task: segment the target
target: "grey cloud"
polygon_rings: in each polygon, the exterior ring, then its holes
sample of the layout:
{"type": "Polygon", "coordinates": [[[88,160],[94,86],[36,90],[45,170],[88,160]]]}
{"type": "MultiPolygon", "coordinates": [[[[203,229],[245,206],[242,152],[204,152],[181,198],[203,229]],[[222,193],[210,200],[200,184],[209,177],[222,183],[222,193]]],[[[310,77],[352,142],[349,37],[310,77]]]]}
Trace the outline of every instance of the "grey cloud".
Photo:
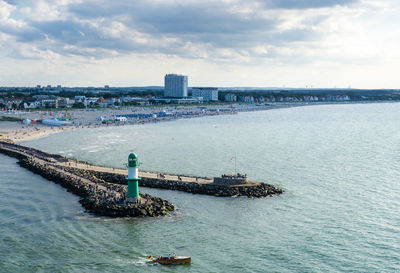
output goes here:
{"type": "Polygon", "coordinates": [[[228,11],[229,6],[225,4],[217,3],[211,6],[207,3],[203,4],[201,2],[193,4],[172,5],[167,2],[160,4],[151,4],[142,1],[128,2],[111,2],[99,3],[91,1],[80,4],[71,5],[69,11],[77,15],[82,18],[111,18],[124,21],[141,30],[159,33],[218,33],[233,32],[240,33],[249,30],[250,28],[257,29],[263,28],[268,26],[273,26],[273,22],[268,20],[255,17],[250,18],[244,18],[236,14],[233,14],[228,11]]]}
{"type": "Polygon", "coordinates": [[[16,5],[18,2],[19,1],[13,0],[2,0],[5,2],[12,5],[16,5]]]}
{"type": "Polygon", "coordinates": [[[92,27],[88,24],[77,21],[71,21],[59,20],[61,21],[39,22],[34,22],[30,25],[42,33],[47,35],[50,39],[58,41],[62,41],[67,44],[75,45],[92,41],[101,41],[101,38],[97,30],[92,27]]]}
{"type": "Polygon", "coordinates": [[[127,36],[116,38],[111,38],[105,35],[101,31],[102,27],[97,28],[87,22],[59,20],[55,21],[32,22],[29,28],[12,33],[17,37],[17,42],[28,43],[35,43],[41,51],[50,50],[63,55],[77,55],[98,58],[106,57],[112,51],[117,52],[121,54],[133,52],[140,53],[159,52],[167,54],[176,54],[176,48],[180,48],[184,45],[182,43],[172,42],[167,45],[159,44],[148,45],[139,43],[127,36]],[[52,42],[47,42],[48,38],[52,42]]]}
{"type": "Polygon", "coordinates": [[[262,1],[257,1],[267,7],[271,8],[292,9],[300,9],[319,8],[336,6],[343,5],[348,5],[353,4],[359,2],[359,0],[260,0],[262,1]]]}
{"type": "MultiPolygon", "coordinates": [[[[125,21],[133,29],[154,35],[168,35],[192,42],[212,44],[217,47],[235,47],[251,46],[256,42],[260,42],[277,44],[282,42],[310,40],[313,33],[317,35],[314,31],[302,30],[297,33],[290,31],[279,32],[276,28],[280,22],[273,18],[262,18],[255,12],[245,15],[229,12],[230,5],[219,2],[211,4],[209,2],[172,5],[165,2],[151,5],[144,1],[124,2],[117,1],[109,2],[87,2],[83,4],[72,5],[69,10],[81,17],[99,18],[106,16],[125,21]]],[[[356,0],[319,1],[285,0],[269,0],[262,3],[277,8],[290,7],[290,4],[303,8],[310,7],[318,7],[350,3],[356,0]]],[[[306,23],[312,25],[319,24],[325,18],[320,17],[306,23]]]]}
{"type": "MultiPolygon", "coordinates": [[[[271,45],[275,46],[302,41],[311,41],[319,38],[321,34],[309,29],[280,31],[277,26],[282,23],[273,18],[260,16],[257,9],[246,14],[231,12],[229,4],[217,1],[213,2],[183,2],[179,4],[175,2],[129,1],[120,0],[106,1],[89,0],[76,4],[70,4],[63,8],[67,19],[52,21],[27,21],[28,25],[25,29],[13,30],[8,30],[20,43],[37,43],[42,50],[50,49],[60,54],[71,55],[78,55],[102,58],[112,50],[121,54],[130,53],[151,53],[174,54],[190,58],[190,52],[186,52],[184,47],[189,43],[202,46],[207,50],[211,50],[219,48],[228,48],[239,51],[248,49],[260,45],[271,45]],[[121,37],[105,35],[102,29],[110,26],[114,22],[120,22],[130,31],[121,37]],[[150,43],[140,43],[132,36],[134,32],[144,33],[152,42],[150,43]],[[46,36],[53,42],[47,43],[46,36]],[[98,26],[89,23],[97,21],[98,26]]],[[[258,1],[265,10],[278,9],[293,9],[316,8],[354,3],[356,0],[329,0],[323,1],[285,0],[258,1]]],[[[312,25],[319,24],[325,18],[318,18],[306,23],[312,25]]],[[[239,6],[252,2],[239,0],[235,3],[239,6]]]]}

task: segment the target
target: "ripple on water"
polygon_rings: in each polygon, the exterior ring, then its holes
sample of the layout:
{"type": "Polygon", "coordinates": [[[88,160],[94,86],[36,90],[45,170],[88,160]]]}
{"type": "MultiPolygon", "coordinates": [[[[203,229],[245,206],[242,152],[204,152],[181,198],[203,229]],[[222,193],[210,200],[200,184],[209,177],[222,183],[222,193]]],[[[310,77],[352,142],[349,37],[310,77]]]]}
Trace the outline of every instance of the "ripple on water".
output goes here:
{"type": "Polygon", "coordinates": [[[253,179],[282,186],[287,191],[279,197],[259,199],[233,198],[218,198],[151,189],[142,190],[169,200],[176,205],[177,211],[169,216],[151,219],[114,220],[86,214],[74,196],[50,183],[21,169],[11,160],[1,157],[0,172],[0,199],[0,223],[4,236],[0,236],[0,263],[6,259],[9,271],[86,271],[133,271],[156,272],[162,271],[225,272],[276,272],[395,272],[399,271],[400,249],[400,219],[399,156],[396,150],[400,129],[400,104],[376,104],[372,105],[341,105],[306,107],[177,121],[161,124],[78,130],[27,143],[50,152],[63,151],[81,160],[118,167],[125,163],[127,154],[132,151],[139,153],[142,169],[210,176],[233,171],[235,167],[230,158],[236,154],[238,172],[245,172],[253,179]],[[191,267],[175,267],[171,268],[144,265],[146,255],[175,253],[193,256],[191,267]],[[25,208],[21,199],[35,200],[37,208],[25,208]],[[24,224],[20,218],[29,218],[34,214],[40,221],[24,224]],[[31,257],[28,269],[22,262],[31,257]],[[26,188],[26,181],[38,190],[26,188]],[[28,253],[34,247],[35,259],[28,253]],[[9,254],[8,249],[14,249],[15,257],[9,254]],[[3,176],[5,167],[8,175],[3,176]],[[13,201],[4,203],[5,198],[13,201]]]}

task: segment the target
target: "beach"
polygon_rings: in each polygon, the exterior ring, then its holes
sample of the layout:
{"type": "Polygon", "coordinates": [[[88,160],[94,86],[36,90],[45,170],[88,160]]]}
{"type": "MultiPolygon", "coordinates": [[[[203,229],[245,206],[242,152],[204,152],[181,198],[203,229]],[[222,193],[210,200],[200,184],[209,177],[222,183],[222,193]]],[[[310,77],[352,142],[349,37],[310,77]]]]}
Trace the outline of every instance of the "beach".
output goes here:
{"type": "Polygon", "coordinates": [[[0,121],[0,139],[15,142],[20,142],[32,140],[48,136],[48,135],[66,131],[87,128],[96,128],[112,126],[119,126],[140,124],[162,122],[185,118],[197,118],[206,116],[225,115],[230,115],[248,111],[257,111],[308,105],[301,103],[292,104],[282,103],[266,105],[224,105],[202,106],[140,107],[120,109],[88,109],[70,110],[66,109],[57,111],[52,111],[10,112],[0,111],[0,116],[11,117],[18,118],[22,120],[40,120],[66,117],[70,118],[71,125],[67,126],[47,126],[40,123],[34,123],[26,124],[22,122],[14,121],[0,121]],[[127,116],[128,118],[123,121],[115,120],[119,116],[127,116]]]}
{"type": "Polygon", "coordinates": [[[205,106],[197,105],[192,105],[152,107],[137,107],[114,109],[73,109],[75,110],[62,109],[49,111],[11,112],[0,111],[0,116],[11,117],[16,117],[22,120],[26,119],[33,120],[53,119],[68,116],[72,124],[68,126],[49,126],[38,123],[25,124],[21,122],[0,121],[0,140],[7,140],[13,142],[21,142],[28,141],[45,137],[49,135],[72,130],[88,128],[101,128],[113,126],[118,126],[133,125],[171,121],[179,119],[195,118],[199,118],[207,116],[228,115],[232,115],[241,112],[264,111],[275,109],[288,108],[306,106],[352,104],[395,103],[389,101],[383,102],[372,101],[368,102],[302,102],[280,103],[273,103],[257,105],[253,104],[232,104],[210,105],[205,106]],[[127,120],[123,121],[118,121],[114,119],[119,116],[128,116],[127,120]]]}
{"type": "Polygon", "coordinates": [[[37,139],[40,138],[45,137],[51,134],[62,132],[69,130],[76,129],[76,127],[51,127],[37,124],[33,125],[26,125],[19,122],[14,122],[2,121],[0,124],[0,140],[9,140],[13,142],[19,142],[37,139]]]}

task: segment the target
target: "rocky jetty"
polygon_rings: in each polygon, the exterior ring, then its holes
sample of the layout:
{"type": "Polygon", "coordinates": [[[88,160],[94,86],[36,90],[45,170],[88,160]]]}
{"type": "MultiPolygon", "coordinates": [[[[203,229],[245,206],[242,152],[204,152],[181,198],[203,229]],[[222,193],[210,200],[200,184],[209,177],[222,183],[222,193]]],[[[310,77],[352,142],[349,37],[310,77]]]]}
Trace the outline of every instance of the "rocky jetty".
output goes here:
{"type": "Polygon", "coordinates": [[[0,142],[0,152],[18,159],[21,166],[43,177],[60,185],[69,191],[81,197],[80,202],[87,211],[101,216],[118,217],[160,216],[174,210],[174,206],[166,200],[141,193],[139,202],[134,203],[126,201],[126,187],[122,185],[108,183],[104,181],[93,180],[73,174],[53,162],[65,162],[65,158],[57,155],[53,155],[26,147],[0,142]]]}
{"type": "Polygon", "coordinates": [[[91,184],[84,182],[82,178],[77,178],[64,171],[62,172],[53,169],[46,165],[42,165],[37,163],[32,160],[26,158],[19,161],[20,165],[44,177],[49,180],[61,185],[69,191],[81,197],[80,202],[86,210],[95,214],[103,216],[118,217],[156,216],[165,215],[169,211],[173,211],[175,206],[165,200],[145,194],[139,195],[144,202],[136,203],[132,203],[126,202],[126,187],[119,185],[114,185],[104,182],[101,183],[95,182],[91,184]]]}

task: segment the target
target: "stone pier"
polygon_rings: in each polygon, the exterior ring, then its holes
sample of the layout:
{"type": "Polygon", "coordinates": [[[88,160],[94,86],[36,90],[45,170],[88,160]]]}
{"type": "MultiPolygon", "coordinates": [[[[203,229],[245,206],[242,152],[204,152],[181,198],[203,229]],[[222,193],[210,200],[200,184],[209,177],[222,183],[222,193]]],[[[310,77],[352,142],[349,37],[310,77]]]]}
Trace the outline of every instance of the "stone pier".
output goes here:
{"type": "MultiPolygon", "coordinates": [[[[206,177],[201,177],[140,171],[139,175],[141,179],[138,186],[145,187],[182,191],[195,194],[203,194],[221,197],[235,196],[262,197],[277,195],[282,194],[284,190],[269,184],[251,181],[246,178],[244,184],[241,178],[231,178],[227,179],[223,175],[222,179],[218,179],[206,177]]],[[[88,163],[64,157],[60,155],[51,154],[32,148],[14,144],[0,142],[0,152],[22,159],[34,159],[34,163],[39,164],[47,164],[47,168],[68,173],[69,177],[73,175],[82,179],[86,179],[86,185],[93,185],[91,183],[98,185],[107,185],[110,187],[119,187],[126,184],[127,170],[93,165],[88,163]]],[[[123,197],[126,187],[122,187],[118,190],[123,197]]]]}
{"type": "Polygon", "coordinates": [[[167,214],[168,211],[173,211],[175,206],[165,200],[145,194],[141,194],[140,202],[133,203],[127,202],[125,186],[119,185],[82,176],[75,172],[71,172],[61,165],[69,160],[59,155],[49,154],[38,150],[23,146],[0,142],[0,152],[7,155],[18,158],[20,165],[37,174],[64,187],[69,191],[81,197],[80,202],[85,209],[90,212],[100,216],[119,217],[158,216],[167,214]]]}

